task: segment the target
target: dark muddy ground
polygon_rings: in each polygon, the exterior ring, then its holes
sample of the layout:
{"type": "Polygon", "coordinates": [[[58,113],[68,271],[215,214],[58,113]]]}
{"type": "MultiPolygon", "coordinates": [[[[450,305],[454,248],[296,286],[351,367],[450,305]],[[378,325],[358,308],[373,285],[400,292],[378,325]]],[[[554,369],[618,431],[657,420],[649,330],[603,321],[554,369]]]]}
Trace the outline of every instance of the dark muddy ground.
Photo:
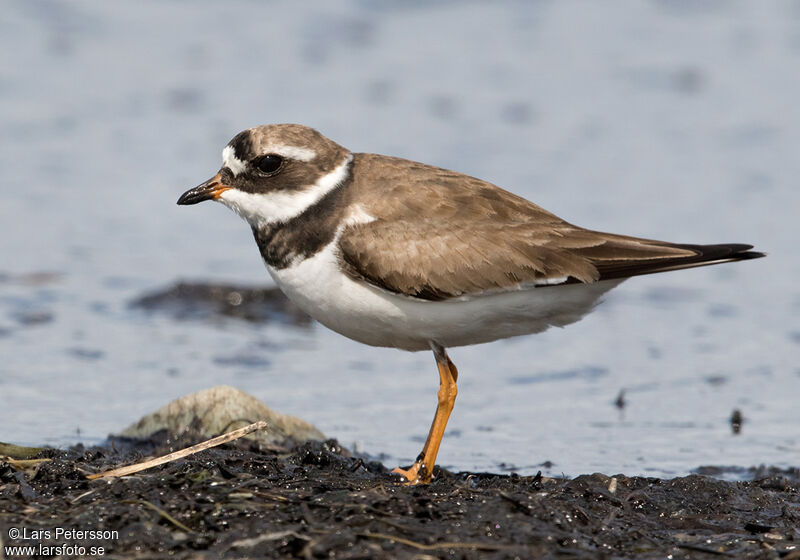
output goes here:
{"type": "MultiPolygon", "coordinates": [[[[333,441],[268,448],[243,439],[130,477],[89,481],[85,475],[140,460],[145,455],[165,453],[195,442],[185,438],[135,444],[115,440],[108,448],[48,450],[41,456],[51,459],[26,468],[0,463],[0,533],[8,559],[13,557],[9,545],[84,546],[84,557],[92,557],[91,547],[103,546],[104,557],[191,558],[241,557],[360,558],[709,558],[713,557],[800,559],[800,471],[763,468],[752,471],[752,482],[726,482],[699,474],[670,480],[624,476],[584,475],[571,480],[439,471],[429,487],[401,486],[381,463],[351,456],[333,441]],[[118,531],[109,538],[56,537],[55,528],[118,531]],[[28,538],[13,538],[13,529],[26,530],[28,538]]],[[[74,557],[77,548],[65,551],[64,557],[74,557]]]]}
{"type": "Polygon", "coordinates": [[[278,288],[272,287],[267,288],[196,282],[179,282],[169,287],[147,293],[130,302],[131,307],[170,315],[178,320],[216,320],[224,316],[256,323],[272,321],[285,323],[300,327],[310,326],[313,321],[308,315],[299,310],[278,288]]]}

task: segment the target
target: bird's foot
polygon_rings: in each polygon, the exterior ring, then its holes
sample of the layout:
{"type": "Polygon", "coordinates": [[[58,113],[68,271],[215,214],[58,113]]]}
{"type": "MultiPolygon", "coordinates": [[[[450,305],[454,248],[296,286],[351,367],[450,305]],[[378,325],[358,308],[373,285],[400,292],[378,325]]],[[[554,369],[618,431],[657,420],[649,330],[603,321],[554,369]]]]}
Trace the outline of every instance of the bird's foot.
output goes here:
{"type": "Polygon", "coordinates": [[[429,484],[432,479],[432,473],[423,462],[418,460],[410,468],[406,470],[399,468],[392,469],[392,473],[402,475],[406,480],[405,485],[429,484]]]}

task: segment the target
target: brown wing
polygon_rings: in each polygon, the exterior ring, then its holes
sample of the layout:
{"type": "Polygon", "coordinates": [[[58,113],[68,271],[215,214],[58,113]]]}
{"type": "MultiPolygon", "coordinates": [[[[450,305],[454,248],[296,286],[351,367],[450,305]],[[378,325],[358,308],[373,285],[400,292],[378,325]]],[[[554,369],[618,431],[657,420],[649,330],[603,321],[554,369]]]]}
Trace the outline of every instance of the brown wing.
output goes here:
{"type": "Polygon", "coordinates": [[[576,282],[584,283],[753,257],[762,254],[747,252],[749,245],[679,245],[591,231],[574,226],[528,201],[490,184],[470,177],[408,161],[357,153],[355,177],[371,177],[369,185],[356,182],[353,186],[360,208],[376,220],[347,227],[339,238],[340,259],[348,273],[389,291],[428,300],[439,300],[494,291],[519,289],[522,285],[548,285],[576,282]]]}

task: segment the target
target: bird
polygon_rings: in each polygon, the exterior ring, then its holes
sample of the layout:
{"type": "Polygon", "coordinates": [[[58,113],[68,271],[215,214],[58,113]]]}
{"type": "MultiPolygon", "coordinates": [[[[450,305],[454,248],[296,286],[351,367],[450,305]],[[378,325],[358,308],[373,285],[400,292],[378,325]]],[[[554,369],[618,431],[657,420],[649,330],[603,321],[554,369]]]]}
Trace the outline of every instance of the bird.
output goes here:
{"type": "Polygon", "coordinates": [[[414,351],[432,351],[440,379],[436,411],[423,449],[410,467],[393,469],[407,485],[430,483],[443,434],[456,399],[458,372],[446,349],[541,332],[551,327],[573,324],[595,308],[602,296],[629,277],[762,257],[750,244],[681,244],[594,231],[567,222],[526,199],[478,178],[405,159],[369,153],[354,153],[307,126],[296,124],[267,124],[241,131],[223,148],[221,169],[210,179],[182,194],[176,203],[187,206],[211,199],[226,206],[248,222],[269,275],[290,300],[321,324],[346,337],[368,345],[414,351]]]}

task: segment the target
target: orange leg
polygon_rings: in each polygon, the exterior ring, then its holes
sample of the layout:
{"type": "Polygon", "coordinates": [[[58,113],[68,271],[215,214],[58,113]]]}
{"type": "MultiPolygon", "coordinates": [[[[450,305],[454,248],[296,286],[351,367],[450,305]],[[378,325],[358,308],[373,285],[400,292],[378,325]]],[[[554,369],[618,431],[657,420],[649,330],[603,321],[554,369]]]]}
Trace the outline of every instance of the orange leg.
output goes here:
{"type": "Polygon", "coordinates": [[[445,349],[438,345],[432,345],[440,377],[440,387],[438,393],[438,406],[426,441],[422,451],[412,466],[407,470],[396,468],[392,472],[404,476],[408,484],[430,483],[432,477],[432,472],[448,419],[453,409],[457,393],[457,383],[458,371],[447,355],[445,349]]]}

